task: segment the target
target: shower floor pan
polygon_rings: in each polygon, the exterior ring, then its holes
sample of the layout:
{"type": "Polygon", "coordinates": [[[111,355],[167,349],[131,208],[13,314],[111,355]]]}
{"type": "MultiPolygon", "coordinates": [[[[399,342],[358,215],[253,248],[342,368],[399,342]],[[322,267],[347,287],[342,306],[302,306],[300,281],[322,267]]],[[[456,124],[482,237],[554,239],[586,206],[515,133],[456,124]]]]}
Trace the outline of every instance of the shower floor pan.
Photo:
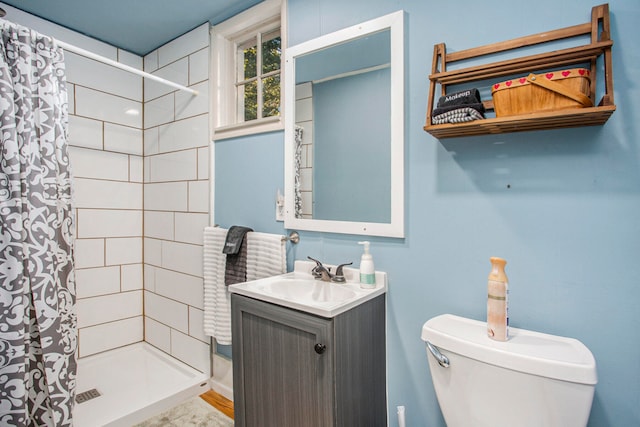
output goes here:
{"type": "Polygon", "coordinates": [[[147,419],[209,389],[207,376],[146,343],[138,343],[103,353],[83,358],[78,361],[77,392],[83,402],[75,405],[73,417],[75,427],[129,426],[147,419]]]}

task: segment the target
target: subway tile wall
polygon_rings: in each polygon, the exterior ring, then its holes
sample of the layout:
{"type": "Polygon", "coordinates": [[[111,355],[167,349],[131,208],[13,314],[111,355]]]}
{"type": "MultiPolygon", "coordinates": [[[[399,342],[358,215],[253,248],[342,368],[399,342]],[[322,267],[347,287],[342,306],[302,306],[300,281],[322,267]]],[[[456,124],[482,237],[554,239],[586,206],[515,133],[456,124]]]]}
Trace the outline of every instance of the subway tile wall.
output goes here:
{"type": "Polygon", "coordinates": [[[144,70],[199,91],[197,97],[147,79],[144,82],[144,250],[144,304],[145,340],[151,344],[203,372],[209,372],[209,339],[203,333],[203,292],[202,261],[203,229],[209,222],[209,108],[208,85],[209,63],[209,25],[205,24],[154,51],[144,57],[144,70]]]}
{"type": "MultiPolygon", "coordinates": [[[[65,52],[69,99],[69,150],[74,178],[74,206],[76,217],[76,254],[77,309],[79,332],[79,356],[83,357],[143,340],[143,179],[142,78],[70,52],[65,52]]],[[[142,58],[90,39],[84,39],[85,48],[121,60],[134,67],[142,68],[142,58]]]]}
{"type": "Polygon", "coordinates": [[[65,51],[65,58],[69,98],[69,149],[74,177],[74,206],[76,217],[76,241],[77,309],[79,332],[79,356],[83,357],[144,340],[203,372],[209,372],[209,339],[203,335],[202,258],[202,230],[208,223],[209,197],[208,91],[209,41],[207,23],[142,58],[5,5],[13,21],[103,56],[160,75],[198,90],[201,94],[196,97],[87,58],[65,51]]]}

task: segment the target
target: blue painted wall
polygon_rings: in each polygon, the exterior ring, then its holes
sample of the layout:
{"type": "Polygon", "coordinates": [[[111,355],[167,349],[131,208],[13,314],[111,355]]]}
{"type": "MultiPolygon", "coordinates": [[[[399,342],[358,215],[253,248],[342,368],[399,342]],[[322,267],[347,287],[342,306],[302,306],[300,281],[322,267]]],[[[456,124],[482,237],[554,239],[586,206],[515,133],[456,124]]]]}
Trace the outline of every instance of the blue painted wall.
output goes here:
{"type": "Polygon", "coordinates": [[[384,223],[391,223],[391,148],[390,141],[391,131],[390,120],[391,78],[390,67],[361,74],[336,79],[313,85],[313,218],[328,220],[357,221],[384,223]],[[366,107],[358,96],[367,93],[366,107]]]}
{"type": "MultiPolygon", "coordinates": [[[[440,142],[423,131],[433,44],[444,41],[452,51],[589,21],[591,3],[580,0],[537,0],[534,7],[522,0],[471,1],[391,0],[289,0],[289,35],[290,45],[400,9],[406,10],[407,94],[406,239],[372,238],[372,252],[378,269],[389,272],[388,315],[388,378],[390,426],[397,426],[396,406],[405,405],[407,426],[444,426],[432,386],[420,331],[425,320],[444,312],[482,320],[485,316],[486,286],[490,255],[506,257],[511,289],[511,316],[513,326],[578,338],[590,348],[597,360],[599,378],[589,426],[625,427],[640,424],[640,190],[640,51],[637,46],[640,35],[640,3],[636,0],[610,0],[617,110],[605,126],[444,140],[440,142]]],[[[216,143],[215,221],[226,227],[239,222],[264,231],[283,232],[282,223],[275,222],[273,202],[277,189],[283,187],[283,134],[279,132],[216,143]]],[[[317,257],[329,263],[358,262],[361,251],[356,236],[301,232],[301,243],[290,251],[289,258],[317,257]]]]}

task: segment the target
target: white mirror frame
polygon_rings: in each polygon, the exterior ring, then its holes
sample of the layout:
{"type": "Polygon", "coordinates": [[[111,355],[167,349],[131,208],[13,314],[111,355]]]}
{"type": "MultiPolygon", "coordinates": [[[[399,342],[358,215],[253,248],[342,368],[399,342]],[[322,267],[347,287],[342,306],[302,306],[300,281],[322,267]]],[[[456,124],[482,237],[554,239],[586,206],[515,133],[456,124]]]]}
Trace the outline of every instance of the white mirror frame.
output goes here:
{"type": "Polygon", "coordinates": [[[286,49],[285,56],[284,96],[285,105],[285,228],[311,231],[404,238],[404,71],[404,11],[399,11],[347,28],[331,33],[286,49]],[[390,29],[391,45],[391,208],[391,223],[385,223],[324,220],[315,219],[295,218],[295,88],[295,58],[304,55],[374,33],[386,30],[390,29]]]}

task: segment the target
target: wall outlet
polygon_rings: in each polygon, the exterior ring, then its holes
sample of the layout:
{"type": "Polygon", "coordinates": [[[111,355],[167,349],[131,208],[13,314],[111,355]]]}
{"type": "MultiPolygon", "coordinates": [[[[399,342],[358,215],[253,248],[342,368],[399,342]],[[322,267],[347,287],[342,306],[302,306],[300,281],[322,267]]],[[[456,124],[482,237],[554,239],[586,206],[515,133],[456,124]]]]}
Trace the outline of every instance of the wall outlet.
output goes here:
{"type": "Polygon", "coordinates": [[[280,189],[278,189],[275,206],[276,206],[276,221],[284,221],[284,211],[285,207],[284,196],[281,194],[280,189]]]}

